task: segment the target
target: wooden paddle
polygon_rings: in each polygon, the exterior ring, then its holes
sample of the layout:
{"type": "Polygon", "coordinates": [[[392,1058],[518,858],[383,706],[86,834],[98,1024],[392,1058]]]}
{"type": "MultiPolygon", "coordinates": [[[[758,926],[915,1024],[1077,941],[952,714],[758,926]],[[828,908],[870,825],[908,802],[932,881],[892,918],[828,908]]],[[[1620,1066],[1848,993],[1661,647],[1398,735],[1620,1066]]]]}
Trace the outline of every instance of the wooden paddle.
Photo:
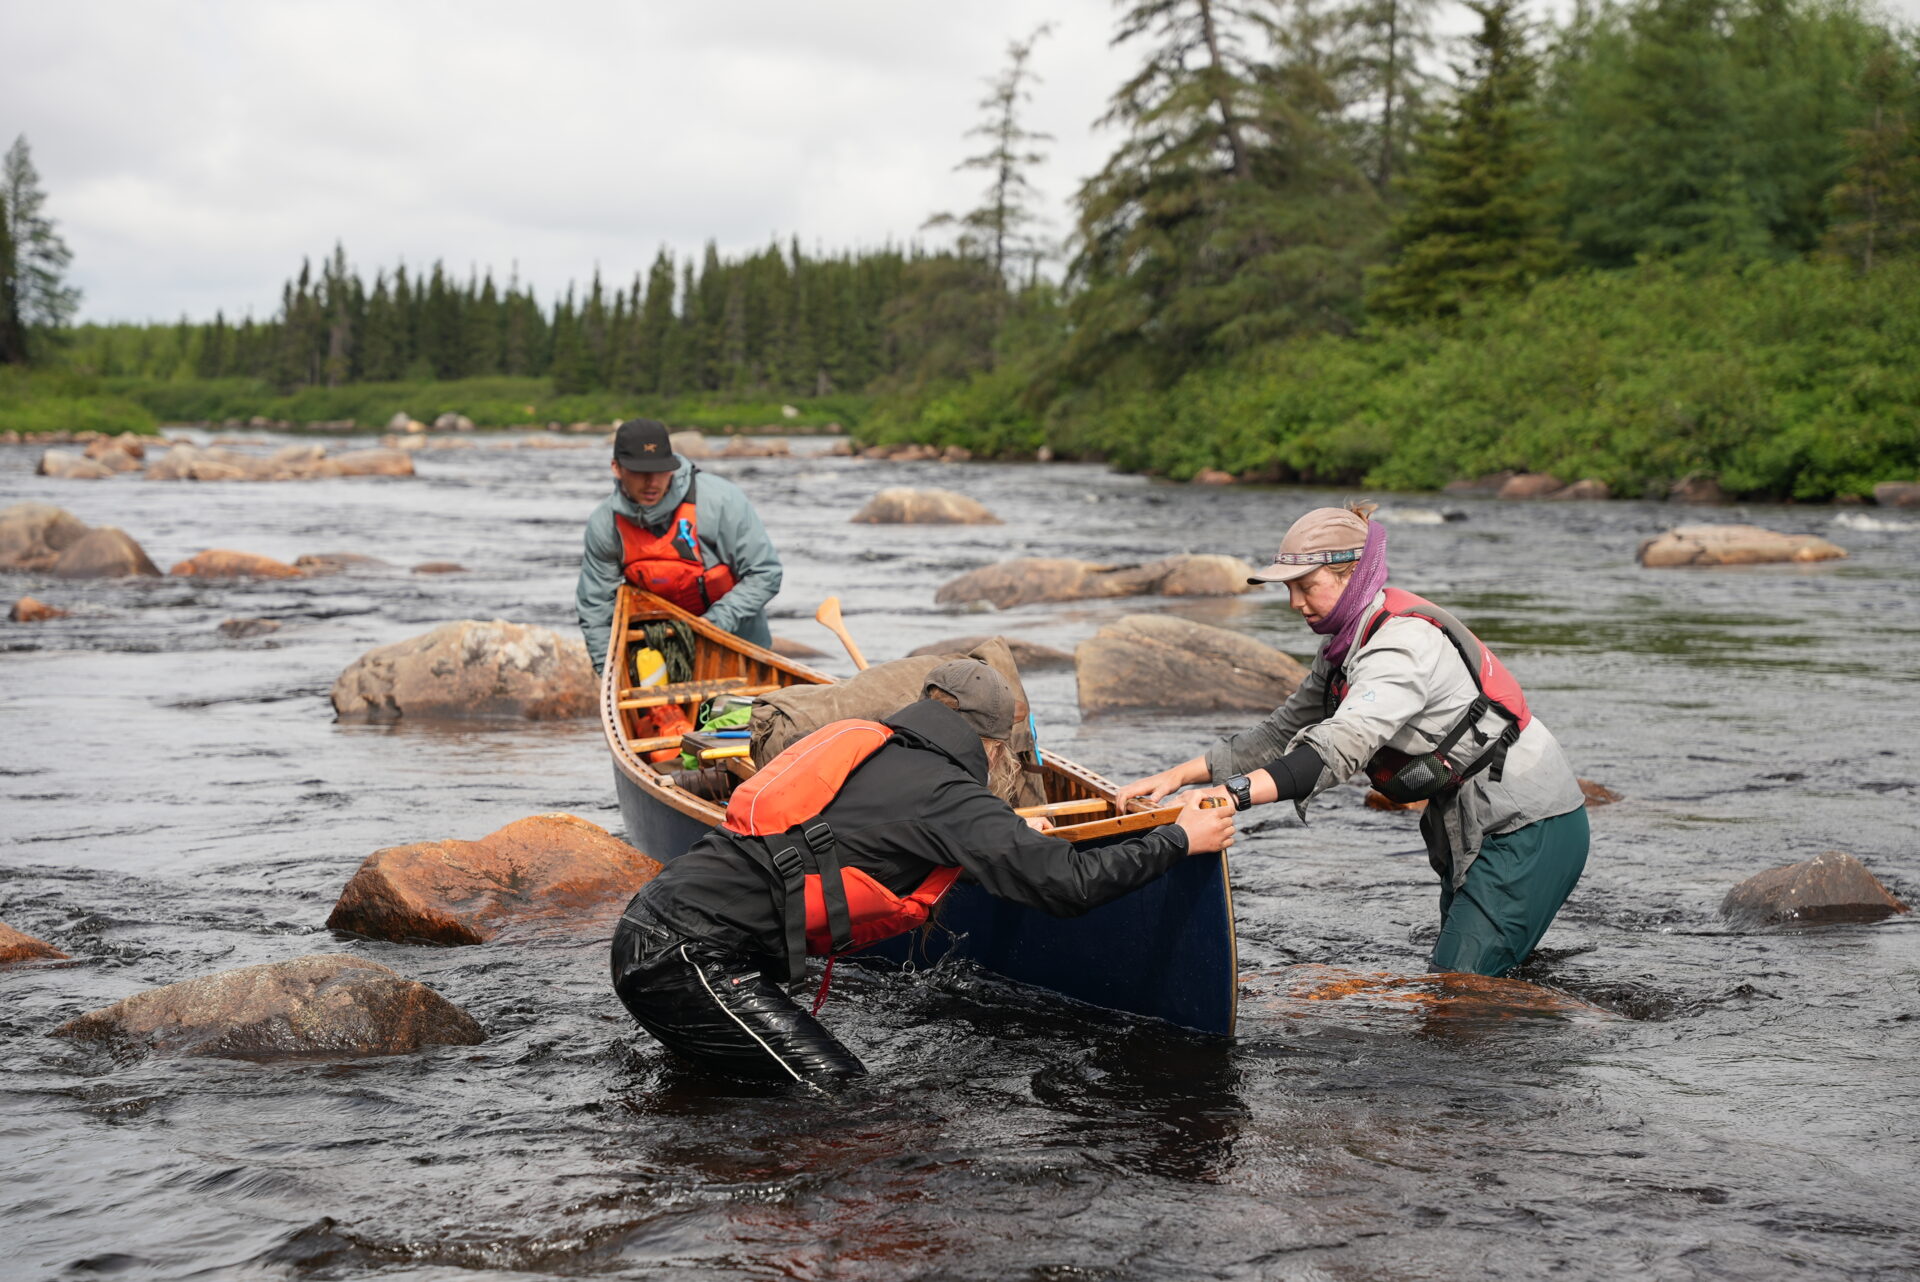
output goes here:
{"type": "Polygon", "coordinates": [[[833,632],[842,642],[857,669],[865,670],[869,665],[843,623],[838,596],[825,599],[816,610],[816,620],[833,632]]]}

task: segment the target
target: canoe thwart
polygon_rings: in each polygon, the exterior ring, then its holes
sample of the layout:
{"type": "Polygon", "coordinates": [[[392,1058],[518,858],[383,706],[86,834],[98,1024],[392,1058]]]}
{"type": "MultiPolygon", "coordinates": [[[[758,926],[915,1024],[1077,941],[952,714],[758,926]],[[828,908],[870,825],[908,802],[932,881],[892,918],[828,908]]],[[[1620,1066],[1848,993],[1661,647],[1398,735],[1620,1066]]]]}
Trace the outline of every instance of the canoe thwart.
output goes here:
{"type": "Polygon", "coordinates": [[[1016,808],[1015,813],[1022,817],[1051,817],[1063,815],[1106,813],[1110,804],[1103,798],[1081,798],[1016,808]]]}
{"type": "Polygon", "coordinates": [[[696,702],[720,694],[743,693],[748,685],[745,677],[727,677],[657,686],[634,687],[621,691],[617,707],[623,710],[656,707],[665,705],[696,702]]]}

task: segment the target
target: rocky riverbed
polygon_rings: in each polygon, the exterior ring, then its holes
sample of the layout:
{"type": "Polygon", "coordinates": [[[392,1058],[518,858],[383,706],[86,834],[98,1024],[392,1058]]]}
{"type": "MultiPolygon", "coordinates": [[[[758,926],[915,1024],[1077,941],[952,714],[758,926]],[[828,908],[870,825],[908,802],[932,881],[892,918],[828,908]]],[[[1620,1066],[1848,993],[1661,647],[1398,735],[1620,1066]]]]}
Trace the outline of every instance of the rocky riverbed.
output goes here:
{"type": "MultiPolygon", "coordinates": [[[[1639,543],[1689,520],[1666,504],[1383,499],[1397,581],[1455,608],[1500,650],[1583,774],[1622,796],[1595,813],[1593,862],[1521,985],[1487,988],[1377,978],[1418,973],[1435,932],[1436,890],[1410,815],[1369,810],[1360,787],[1337,788],[1309,816],[1258,811],[1232,859],[1244,984],[1242,1035],[1230,1045],[1097,1013],[960,970],[905,975],[840,968],[825,1016],[874,1068],[872,1080],[834,1102],[689,1077],[628,1021],[607,987],[603,916],[503,918],[484,942],[447,948],[333,933],[327,916],[371,853],[418,843],[479,840],[528,817],[563,811],[617,829],[610,769],[593,720],[337,721],[329,694],[360,656],[457,620],[507,620],[568,634],[582,522],[609,482],[598,450],[419,450],[412,475],[165,484],[36,476],[39,447],[0,445],[0,506],[42,501],[128,534],[161,569],[217,548],[329,569],[292,578],[3,576],[8,602],[29,595],[66,615],[0,625],[0,922],[62,953],[0,968],[0,1215],[11,1277],[477,1278],[582,1276],[903,1278],[1904,1277],[1918,1270],[1914,1058],[1920,1009],[1920,929],[1911,913],[1872,924],[1768,927],[1727,921],[1721,900],[1751,874],[1843,848],[1910,904],[1920,889],[1920,755],[1902,726],[1920,691],[1920,517],[1809,507],[1733,507],[1714,518],[1833,539],[1844,561],[1659,571],[1635,564],[1639,543]],[[165,985],[318,954],[381,965],[466,1011],[484,1035],[375,1058],[127,1055],[108,1040],[48,1036],[67,1021],[165,985]]],[[[869,658],[995,631],[1067,653],[1131,615],[1173,615],[1304,656],[1311,639],[1274,592],[938,606],[941,585],[1017,556],[1136,566],[1187,553],[1264,563],[1293,515],[1346,493],[1161,484],[1092,467],[827,458],[796,438],[792,456],[712,460],[753,496],[788,563],[773,628],[852,670],[811,611],[832,593],[869,658]],[[850,518],[890,487],[951,490],[985,504],[1001,525],[868,525],[850,518]]],[[[1112,711],[1082,721],[1075,670],[1057,663],[1027,673],[1044,747],[1123,779],[1189,755],[1249,713],[1112,711]]]]}

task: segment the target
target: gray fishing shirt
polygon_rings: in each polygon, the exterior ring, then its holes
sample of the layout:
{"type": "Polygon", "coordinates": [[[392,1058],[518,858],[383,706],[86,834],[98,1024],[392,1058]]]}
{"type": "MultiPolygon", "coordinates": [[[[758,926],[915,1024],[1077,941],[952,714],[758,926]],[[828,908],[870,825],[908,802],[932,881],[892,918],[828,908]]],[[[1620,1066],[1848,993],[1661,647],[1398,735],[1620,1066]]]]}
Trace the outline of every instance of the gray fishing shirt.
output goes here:
{"type": "MultiPolygon", "coordinates": [[[[1283,705],[1255,726],[1218,741],[1204,755],[1213,783],[1265,766],[1301,743],[1313,746],[1325,765],[1311,796],[1355,775],[1384,746],[1415,756],[1432,751],[1480,693],[1460,654],[1440,628],[1419,619],[1390,617],[1363,643],[1350,650],[1344,664],[1350,689],[1332,717],[1325,716],[1326,690],[1333,670],[1321,649],[1301,686],[1283,705]]],[[[1434,868],[1458,890],[1484,839],[1581,808],[1585,798],[1557,740],[1537,715],[1509,748],[1501,781],[1493,781],[1485,769],[1472,776],[1451,798],[1430,802],[1420,827],[1434,868]]],[[[1496,712],[1488,712],[1453,750],[1467,762],[1478,759],[1468,748],[1490,746],[1508,723],[1496,712]]],[[[1384,605],[1384,592],[1376,596],[1360,629],[1361,636],[1384,605]]],[[[1304,820],[1307,797],[1296,802],[1304,820]]]]}
{"type": "MultiPolygon", "coordinates": [[[[746,495],[730,480],[700,470],[696,490],[695,514],[704,565],[726,564],[735,575],[735,587],[708,609],[705,620],[754,644],[768,646],[772,639],[765,607],[781,588],[783,569],[776,550],[746,495]]],[[[576,590],[576,614],[596,673],[602,669],[609,641],[616,593],[622,579],[623,546],[614,518],[616,513],[651,529],[663,525],[684,499],[695,472],[694,464],[684,457],[660,502],[641,509],[615,484],[613,493],[593,511],[586,527],[582,562],[576,590]]]]}

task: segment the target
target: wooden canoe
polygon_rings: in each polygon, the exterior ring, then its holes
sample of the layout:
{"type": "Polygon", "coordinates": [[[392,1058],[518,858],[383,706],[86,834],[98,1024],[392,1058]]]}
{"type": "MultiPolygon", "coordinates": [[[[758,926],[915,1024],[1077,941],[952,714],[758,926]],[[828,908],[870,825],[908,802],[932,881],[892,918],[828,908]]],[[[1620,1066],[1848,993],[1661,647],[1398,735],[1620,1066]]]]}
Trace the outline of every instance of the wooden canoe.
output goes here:
{"type": "MultiPolygon", "coordinates": [[[[1208,1033],[1231,1034],[1234,1022],[1237,974],[1227,860],[1222,856],[1187,859],[1150,885],[1080,917],[1064,920],[990,896],[969,883],[958,886],[941,902],[938,928],[872,951],[896,959],[936,960],[953,953],[1005,978],[1042,987],[1090,1004],[1155,1018],[1208,1033]]],[[[623,825],[629,843],[660,861],[673,860],[724,819],[725,804],[690,793],[647,759],[646,752],[665,747],[639,720],[646,709],[670,701],[689,709],[715,694],[757,695],[789,685],[832,683],[832,676],[753,645],[653,595],[621,585],[601,685],[601,720],[613,762],[623,825]],[[639,624],[672,619],[687,625],[695,639],[691,680],[663,686],[633,687],[625,657],[639,624]]],[[[1055,827],[1054,834],[1083,845],[1114,839],[1114,829],[1132,830],[1166,821],[1165,813],[1116,815],[1112,782],[1052,753],[1043,754],[1046,803],[1100,803],[1098,810],[1055,827]]],[[[751,764],[739,761],[733,768],[750,773],[751,764]]]]}

